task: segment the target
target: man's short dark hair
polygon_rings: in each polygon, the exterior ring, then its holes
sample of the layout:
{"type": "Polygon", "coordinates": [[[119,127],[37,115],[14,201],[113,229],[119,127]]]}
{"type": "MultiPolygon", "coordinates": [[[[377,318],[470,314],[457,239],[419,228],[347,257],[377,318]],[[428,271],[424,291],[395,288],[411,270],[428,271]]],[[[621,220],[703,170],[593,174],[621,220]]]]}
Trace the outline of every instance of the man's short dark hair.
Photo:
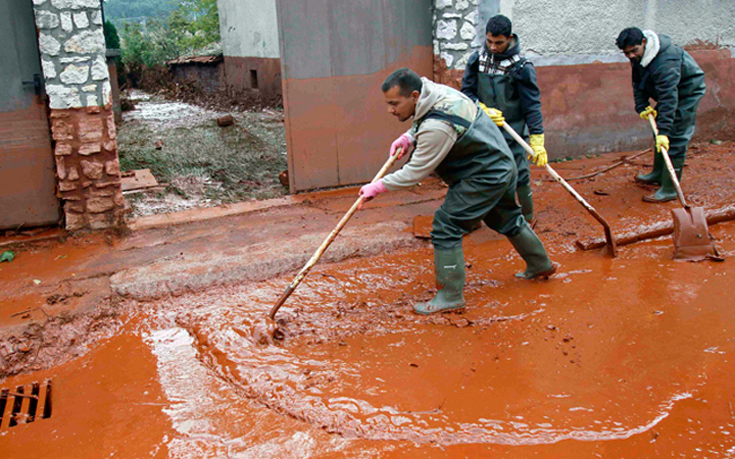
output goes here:
{"type": "Polygon", "coordinates": [[[486,26],[486,34],[489,33],[493,36],[505,36],[509,38],[512,36],[512,24],[509,18],[503,15],[496,15],[489,19],[486,26]]]}
{"type": "Polygon", "coordinates": [[[619,35],[616,41],[616,45],[617,45],[619,49],[623,50],[628,47],[642,44],[643,39],[645,38],[643,33],[640,28],[635,27],[631,27],[623,30],[619,35]]]}
{"type": "Polygon", "coordinates": [[[387,92],[392,88],[398,86],[399,88],[399,94],[404,97],[407,97],[411,95],[413,91],[417,91],[420,93],[423,85],[420,76],[413,71],[407,68],[400,68],[392,73],[386,78],[381,87],[383,92],[387,92]]]}

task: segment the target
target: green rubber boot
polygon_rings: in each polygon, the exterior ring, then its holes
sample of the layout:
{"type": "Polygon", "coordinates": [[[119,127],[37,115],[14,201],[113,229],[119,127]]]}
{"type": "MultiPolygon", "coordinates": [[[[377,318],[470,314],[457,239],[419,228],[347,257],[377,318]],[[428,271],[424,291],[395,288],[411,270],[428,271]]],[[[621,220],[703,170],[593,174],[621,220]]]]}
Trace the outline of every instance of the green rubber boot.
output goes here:
{"type": "Polygon", "coordinates": [[[662,172],[664,171],[665,165],[663,158],[661,153],[654,153],[654,159],[653,170],[647,174],[640,174],[635,176],[635,181],[639,183],[650,185],[656,185],[661,183],[662,172]]]}
{"type": "Polygon", "coordinates": [[[516,191],[517,193],[519,204],[521,205],[522,211],[524,218],[529,225],[533,225],[534,217],[534,210],[532,194],[532,190],[530,185],[521,185],[523,186],[518,186],[516,191]]]}
{"type": "Polygon", "coordinates": [[[533,279],[539,277],[548,277],[556,271],[556,265],[552,263],[548,256],[543,244],[535,233],[528,225],[524,225],[520,232],[515,236],[509,238],[509,240],[527,264],[526,270],[521,273],[516,273],[516,277],[527,279],[533,279]]]}
{"type": "MultiPolygon", "coordinates": [[[[642,197],[644,202],[655,203],[668,202],[678,198],[675,186],[667,169],[661,176],[661,186],[654,194],[642,197]]],[[[681,183],[682,172],[684,166],[685,158],[681,157],[678,157],[671,160],[678,179],[681,183]]]]}
{"type": "Polygon", "coordinates": [[[465,301],[463,295],[463,289],[465,281],[465,269],[463,251],[461,245],[458,248],[447,250],[434,249],[436,286],[438,290],[436,296],[429,302],[418,303],[413,307],[416,313],[424,315],[461,309],[465,307],[465,301]]]}

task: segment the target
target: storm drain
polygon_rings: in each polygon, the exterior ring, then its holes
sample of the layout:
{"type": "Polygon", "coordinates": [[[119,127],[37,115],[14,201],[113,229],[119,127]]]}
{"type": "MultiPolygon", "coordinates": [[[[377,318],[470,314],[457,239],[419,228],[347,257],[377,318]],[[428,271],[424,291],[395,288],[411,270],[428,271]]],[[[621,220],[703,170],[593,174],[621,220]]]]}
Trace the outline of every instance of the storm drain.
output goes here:
{"type": "Polygon", "coordinates": [[[52,383],[50,379],[41,383],[34,383],[23,386],[17,386],[15,390],[5,389],[0,389],[0,430],[4,430],[10,427],[20,424],[33,422],[37,419],[45,419],[50,417],[52,412],[52,383]]]}

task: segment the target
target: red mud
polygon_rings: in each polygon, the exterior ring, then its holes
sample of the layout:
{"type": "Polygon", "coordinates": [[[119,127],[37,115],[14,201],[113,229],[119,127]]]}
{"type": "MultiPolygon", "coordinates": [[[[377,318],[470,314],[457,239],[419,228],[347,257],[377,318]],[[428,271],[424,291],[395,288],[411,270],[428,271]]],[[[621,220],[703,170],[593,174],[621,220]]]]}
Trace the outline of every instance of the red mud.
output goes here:
{"type": "MultiPolygon", "coordinates": [[[[672,260],[673,244],[669,237],[621,247],[618,259],[574,250],[574,239],[601,235],[602,228],[558,186],[534,172],[540,235],[561,270],[548,281],[527,282],[513,277],[524,265],[508,243],[484,228],[465,238],[467,312],[425,317],[411,313],[412,303],[430,298],[434,283],[430,246],[316,266],[277,315],[284,340],[269,346],[255,345],[246,330],[263,320],[292,277],[288,274],[262,282],[221,287],[147,303],[125,302],[118,309],[132,316],[116,336],[100,343],[84,356],[44,371],[12,377],[2,382],[1,388],[52,377],[55,382],[55,411],[51,418],[0,431],[0,454],[4,457],[548,457],[731,457],[735,456],[733,390],[735,342],[735,311],[730,300],[735,266],[730,262],[683,263],[672,260]]],[[[633,185],[631,177],[641,166],[625,166],[573,185],[621,232],[670,217],[669,206],[645,206],[639,198],[648,191],[633,185]]],[[[729,168],[732,145],[696,149],[685,172],[684,189],[693,204],[715,209],[732,201],[735,176],[729,168]]],[[[710,228],[726,256],[735,252],[735,223],[729,221],[710,228]]],[[[564,177],[579,176],[613,160],[609,157],[557,165],[564,177]]],[[[332,209],[355,198],[337,193],[326,207],[332,209]]],[[[24,265],[16,280],[35,275],[32,265],[24,265]]],[[[371,204],[374,213],[381,213],[380,198],[371,204]]],[[[59,265],[58,278],[74,266],[59,265]]],[[[71,252],[77,264],[86,256],[71,252]]]]}

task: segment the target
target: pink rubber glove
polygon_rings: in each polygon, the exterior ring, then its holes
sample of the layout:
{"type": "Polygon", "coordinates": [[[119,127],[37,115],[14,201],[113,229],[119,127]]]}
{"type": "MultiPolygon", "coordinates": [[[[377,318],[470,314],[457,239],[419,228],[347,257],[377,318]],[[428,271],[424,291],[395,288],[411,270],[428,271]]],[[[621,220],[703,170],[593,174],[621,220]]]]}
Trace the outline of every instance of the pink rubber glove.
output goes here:
{"type": "Polygon", "coordinates": [[[394,156],[400,147],[401,150],[399,154],[398,159],[402,158],[409,150],[413,145],[415,139],[407,134],[403,134],[391,144],[390,151],[390,155],[394,156]]]}
{"type": "Polygon", "coordinates": [[[370,200],[379,194],[385,192],[387,190],[383,183],[382,179],[380,179],[373,183],[365,185],[361,188],[359,192],[359,196],[363,198],[363,202],[358,207],[358,209],[362,209],[362,206],[365,202],[370,200]]]}

